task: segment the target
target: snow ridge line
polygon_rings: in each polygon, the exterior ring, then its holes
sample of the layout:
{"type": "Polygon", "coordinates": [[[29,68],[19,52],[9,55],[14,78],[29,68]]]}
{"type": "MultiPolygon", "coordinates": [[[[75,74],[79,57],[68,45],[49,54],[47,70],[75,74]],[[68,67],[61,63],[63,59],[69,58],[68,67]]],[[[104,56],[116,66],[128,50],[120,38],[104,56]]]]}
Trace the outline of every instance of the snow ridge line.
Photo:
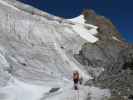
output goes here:
{"type": "Polygon", "coordinates": [[[33,15],[35,15],[47,18],[49,20],[54,21],[52,20],[56,21],[55,20],[59,22],[60,23],[64,23],[73,25],[78,24],[83,25],[81,26],[89,27],[93,29],[97,29],[99,27],[90,24],[80,23],[74,22],[70,20],[55,16],[51,14],[49,14],[46,12],[42,11],[39,9],[33,7],[33,6],[26,4],[23,3],[19,1],[15,1],[13,2],[6,0],[8,1],[0,0],[0,3],[4,5],[9,7],[18,11],[23,11],[29,13],[33,15]],[[9,2],[11,3],[8,3],[9,2]]]}
{"type": "Polygon", "coordinates": [[[3,0],[0,0],[0,3],[11,8],[16,10],[19,11],[19,9],[12,5],[11,5],[3,0]]]}

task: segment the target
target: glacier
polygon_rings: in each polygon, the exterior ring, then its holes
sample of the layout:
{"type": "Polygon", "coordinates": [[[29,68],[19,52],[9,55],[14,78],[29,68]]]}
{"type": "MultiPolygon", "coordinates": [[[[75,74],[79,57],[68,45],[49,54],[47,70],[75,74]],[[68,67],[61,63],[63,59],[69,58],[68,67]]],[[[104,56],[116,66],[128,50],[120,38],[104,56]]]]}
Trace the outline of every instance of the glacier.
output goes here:
{"type": "Polygon", "coordinates": [[[73,20],[69,20],[57,17],[41,11],[27,5],[14,0],[0,0],[0,77],[0,100],[77,100],[77,93],[80,92],[78,100],[85,100],[88,98],[88,94],[90,94],[91,100],[101,100],[105,97],[111,96],[109,90],[104,89],[100,89],[95,87],[80,85],[80,90],[77,92],[73,89],[72,73],[74,70],[78,70],[83,78],[84,82],[92,78],[86,70],[86,67],[82,65],[74,59],[73,55],[79,52],[83,44],[87,42],[94,43],[98,41],[98,39],[95,35],[97,34],[97,27],[92,25],[87,24],[78,22],[73,22],[73,20]],[[29,12],[24,10],[25,6],[29,9],[35,10],[34,14],[29,13],[29,12]],[[60,89],[52,93],[48,92],[55,87],[60,89]],[[45,13],[45,17],[39,14],[45,13]],[[17,5],[22,5],[18,8],[17,5]],[[38,13],[35,12],[42,12],[38,13]]]}

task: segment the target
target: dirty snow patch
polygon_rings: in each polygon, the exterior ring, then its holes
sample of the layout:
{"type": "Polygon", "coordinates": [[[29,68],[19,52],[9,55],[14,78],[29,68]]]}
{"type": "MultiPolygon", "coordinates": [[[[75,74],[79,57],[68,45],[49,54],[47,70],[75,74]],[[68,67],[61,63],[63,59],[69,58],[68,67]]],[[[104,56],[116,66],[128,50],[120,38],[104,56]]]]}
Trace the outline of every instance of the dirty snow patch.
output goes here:
{"type": "Polygon", "coordinates": [[[95,87],[91,87],[89,88],[91,100],[105,100],[111,96],[111,94],[109,90],[107,89],[102,89],[95,87]]]}
{"type": "Polygon", "coordinates": [[[112,38],[117,41],[121,42],[118,38],[113,36],[112,38]]]}

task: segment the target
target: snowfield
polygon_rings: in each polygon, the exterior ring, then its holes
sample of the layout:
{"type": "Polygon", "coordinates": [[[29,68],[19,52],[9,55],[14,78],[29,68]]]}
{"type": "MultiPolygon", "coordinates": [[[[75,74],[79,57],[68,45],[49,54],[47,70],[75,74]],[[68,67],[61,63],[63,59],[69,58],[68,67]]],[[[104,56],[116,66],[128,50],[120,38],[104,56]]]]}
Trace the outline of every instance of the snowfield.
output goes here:
{"type": "MultiPolygon", "coordinates": [[[[81,23],[73,22],[73,20],[67,22],[66,19],[57,18],[61,21],[55,19],[55,17],[51,20],[52,16],[48,14],[46,18],[39,15],[33,15],[28,12],[19,9],[3,0],[0,0],[0,77],[0,100],[79,100],[86,100],[89,96],[93,100],[103,100],[104,97],[109,97],[110,95],[109,90],[105,90],[94,87],[85,86],[81,85],[78,91],[73,90],[72,74],[74,70],[78,70],[83,78],[84,82],[92,78],[88,73],[85,67],[75,60],[73,56],[74,54],[78,53],[84,43],[88,42],[93,43],[98,42],[98,38],[95,36],[97,33],[97,27],[92,25],[88,25],[81,23]],[[53,89],[57,89],[56,91],[50,92],[53,89]],[[50,18],[47,17],[50,16],[50,18]]],[[[25,6],[25,4],[20,3],[21,6],[25,6]]]]}
{"type": "Polygon", "coordinates": [[[88,96],[89,98],[90,96],[91,100],[102,100],[108,98],[106,97],[110,97],[109,91],[107,90],[103,90],[95,87],[91,87],[79,86],[79,91],[75,91],[72,87],[72,85],[70,82],[68,85],[64,86],[64,84],[59,85],[61,86],[59,90],[53,93],[51,93],[49,92],[51,88],[52,87],[42,85],[38,85],[28,84],[15,79],[11,79],[8,85],[8,86],[5,87],[1,89],[0,96],[2,97],[1,100],[87,100],[88,96]],[[2,96],[3,93],[3,98],[2,96]]]}

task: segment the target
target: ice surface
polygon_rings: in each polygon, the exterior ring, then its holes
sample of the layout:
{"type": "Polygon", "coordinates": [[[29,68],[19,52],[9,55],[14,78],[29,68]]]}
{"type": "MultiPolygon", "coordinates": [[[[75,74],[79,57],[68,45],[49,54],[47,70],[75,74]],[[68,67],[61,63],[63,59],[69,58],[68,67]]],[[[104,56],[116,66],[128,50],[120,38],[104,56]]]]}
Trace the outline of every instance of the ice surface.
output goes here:
{"type": "Polygon", "coordinates": [[[1,89],[0,94],[2,93],[6,95],[7,95],[5,99],[0,99],[1,100],[39,100],[40,98],[43,94],[44,93],[48,92],[50,88],[48,86],[46,87],[40,86],[29,84],[27,84],[23,82],[19,81],[15,79],[12,79],[10,83],[8,84],[9,85],[1,89]]]}
{"type": "MultiPolygon", "coordinates": [[[[70,23],[63,19],[55,17],[51,20],[52,16],[48,15],[46,17],[38,15],[33,15],[29,12],[15,9],[19,9],[7,3],[3,0],[0,0],[0,61],[0,100],[69,100],[75,100],[76,96],[76,92],[71,88],[73,87],[72,76],[73,70],[78,70],[81,76],[83,76],[84,80],[89,80],[91,77],[87,72],[84,66],[83,66],[74,59],[73,55],[78,52],[83,44],[87,42],[94,43],[98,41],[98,38],[94,36],[97,32],[96,27],[91,27],[83,24],[75,23],[70,23]],[[58,92],[53,93],[49,93],[49,90],[53,88],[60,88],[58,92]],[[56,18],[59,19],[61,20],[56,20],[56,18]]],[[[89,93],[94,94],[93,90],[89,90],[90,87],[80,86],[80,100],[85,100],[89,93]]],[[[25,6],[23,3],[20,7],[25,6]]]]}
{"type": "Polygon", "coordinates": [[[70,20],[70,21],[78,23],[85,24],[84,16],[82,15],[76,17],[68,20],[70,20]]]}
{"type": "Polygon", "coordinates": [[[78,34],[83,38],[89,42],[94,43],[99,40],[97,39],[99,38],[97,38],[91,34],[96,34],[98,32],[96,30],[92,30],[90,31],[84,27],[84,26],[80,24],[77,24],[73,26],[74,31],[78,34]]]}

